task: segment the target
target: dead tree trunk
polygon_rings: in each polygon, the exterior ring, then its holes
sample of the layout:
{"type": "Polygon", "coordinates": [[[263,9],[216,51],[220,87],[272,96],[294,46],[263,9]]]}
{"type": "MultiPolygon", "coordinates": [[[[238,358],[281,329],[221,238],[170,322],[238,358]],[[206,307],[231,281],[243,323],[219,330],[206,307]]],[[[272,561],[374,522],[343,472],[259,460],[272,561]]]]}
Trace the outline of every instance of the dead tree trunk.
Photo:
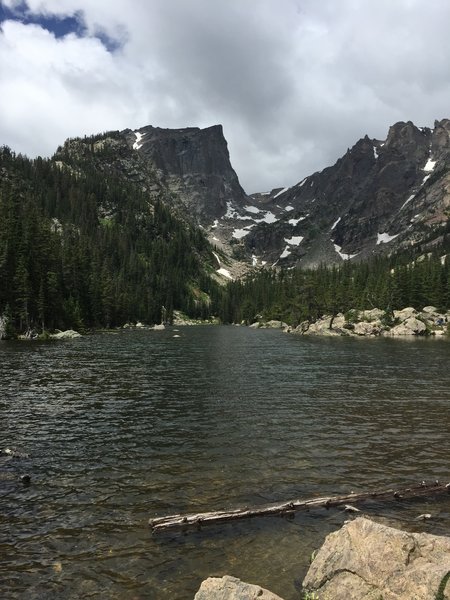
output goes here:
{"type": "Polygon", "coordinates": [[[226,521],[260,516],[292,514],[297,511],[307,511],[311,509],[323,507],[328,508],[344,505],[348,503],[357,504],[367,500],[385,501],[436,495],[444,493],[450,493],[450,483],[441,484],[437,481],[432,484],[421,483],[423,484],[397,490],[393,488],[385,490],[368,492],[352,493],[345,495],[322,497],[304,500],[297,499],[285,502],[253,507],[246,507],[225,511],[216,511],[184,515],[178,514],[155,518],[149,520],[149,525],[154,532],[174,528],[182,528],[226,521]]]}

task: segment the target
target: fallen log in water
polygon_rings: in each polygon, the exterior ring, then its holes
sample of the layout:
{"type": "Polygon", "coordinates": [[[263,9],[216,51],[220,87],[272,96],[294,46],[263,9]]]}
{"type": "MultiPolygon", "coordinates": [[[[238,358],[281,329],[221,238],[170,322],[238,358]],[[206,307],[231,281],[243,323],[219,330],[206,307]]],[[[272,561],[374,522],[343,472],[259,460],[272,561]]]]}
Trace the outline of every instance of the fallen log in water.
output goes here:
{"type": "Polygon", "coordinates": [[[450,493],[450,483],[441,484],[437,481],[431,484],[422,483],[416,486],[396,490],[395,488],[379,491],[352,493],[338,496],[322,497],[304,500],[297,499],[286,502],[252,507],[247,507],[224,511],[216,511],[184,515],[178,514],[150,519],[149,524],[153,531],[159,531],[172,528],[182,528],[239,519],[261,516],[291,514],[297,511],[323,507],[328,508],[343,505],[349,503],[356,504],[368,500],[386,501],[393,500],[399,500],[423,496],[436,495],[442,493],[450,493]]]}

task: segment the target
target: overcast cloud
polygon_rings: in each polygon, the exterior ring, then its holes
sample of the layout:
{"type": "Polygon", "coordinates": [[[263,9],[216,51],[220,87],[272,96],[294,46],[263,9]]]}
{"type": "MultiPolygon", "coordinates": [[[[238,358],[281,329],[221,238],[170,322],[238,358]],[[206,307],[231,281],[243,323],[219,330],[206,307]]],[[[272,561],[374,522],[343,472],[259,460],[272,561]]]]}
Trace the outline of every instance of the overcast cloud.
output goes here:
{"type": "Polygon", "coordinates": [[[208,126],[222,122],[229,146],[232,163],[247,193],[293,184],[314,171],[330,165],[364,134],[384,140],[389,126],[398,120],[411,120],[420,125],[432,126],[435,119],[450,117],[450,1],[441,0],[271,0],[27,0],[28,18],[22,1],[4,0],[0,6],[17,12],[15,17],[3,21],[0,32],[0,143],[31,156],[48,156],[68,137],[114,129],[137,128],[148,124],[164,127],[208,126]],[[79,31],[59,37],[44,27],[44,18],[76,16],[80,23],[79,31]]]}

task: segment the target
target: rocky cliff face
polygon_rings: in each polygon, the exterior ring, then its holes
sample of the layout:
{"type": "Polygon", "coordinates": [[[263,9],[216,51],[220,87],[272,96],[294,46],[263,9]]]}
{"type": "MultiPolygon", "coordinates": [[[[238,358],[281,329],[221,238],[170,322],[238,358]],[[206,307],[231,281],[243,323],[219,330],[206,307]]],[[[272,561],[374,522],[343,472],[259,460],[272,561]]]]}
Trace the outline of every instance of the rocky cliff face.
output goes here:
{"type": "Polygon", "coordinates": [[[217,125],[204,129],[195,128],[175,129],[164,129],[150,126],[131,132],[126,132],[126,138],[131,147],[139,154],[142,161],[152,166],[161,182],[166,185],[175,201],[181,202],[190,215],[200,224],[210,224],[216,219],[221,217],[227,212],[227,203],[232,202],[239,204],[245,201],[246,196],[231,165],[227,145],[221,125],[217,125]]]}
{"type": "Polygon", "coordinates": [[[287,268],[297,265],[313,267],[321,263],[335,264],[348,260],[364,260],[378,253],[393,253],[408,249],[421,254],[450,244],[450,119],[435,122],[434,129],[416,127],[412,122],[401,122],[391,126],[385,141],[363,137],[332,166],[305,178],[294,186],[246,196],[231,165],[226,141],[220,125],[207,128],[165,129],[149,126],[133,131],[114,132],[85,139],[68,140],[54,158],[69,163],[74,158],[93,161],[97,170],[109,170],[134,181],[195,223],[205,227],[211,242],[235,260],[228,265],[233,276],[253,266],[274,265],[287,268]]]}
{"type": "Polygon", "coordinates": [[[89,162],[102,172],[108,171],[136,182],[152,194],[160,197],[196,224],[209,225],[226,214],[228,205],[232,203],[239,205],[245,204],[246,196],[231,165],[227,145],[221,126],[217,125],[204,129],[195,128],[173,129],[165,129],[149,126],[136,130],[117,131],[87,138],[79,138],[67,140],[62,148],[58,149],[54,159],[72,165],[82,165],[89,162]]]}
{"type": "Polygon", "coordinates": [[[390,253],[410,248],[422,252],[442,243],[449,231],[450,201],[450,121],[445,119],[435,123],[434,129],[419,128],[410,122],[392,125],[385,141],[363,137],[333,165],[304,179],[290,188],[252,195],[244,217],[248,221],[244,225],[225,219],[219,222],[214,235],[219,238],[231,240],[236,252],[238,245],[241,254],[254,264],[274,264],[287,267],[295,265],[316,266],[322,262],[331,264],[349,260],[363,260],[377,253],[390,253]],[[230,234],[230,223],[234,228],[230,234]]]}

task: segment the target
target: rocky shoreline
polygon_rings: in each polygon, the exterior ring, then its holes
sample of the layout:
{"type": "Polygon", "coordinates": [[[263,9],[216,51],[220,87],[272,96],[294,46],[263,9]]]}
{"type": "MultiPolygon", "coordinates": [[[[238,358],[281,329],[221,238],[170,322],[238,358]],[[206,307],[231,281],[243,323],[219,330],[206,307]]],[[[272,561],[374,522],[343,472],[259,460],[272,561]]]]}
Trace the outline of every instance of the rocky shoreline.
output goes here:
{"type": "MultiPolygon", "coordinates": [[[[409,533],[363,517],[358,517],[345,523],[341,529],[327,536],[322,546],[312,559],[310,567],[303,581],[302,600],[450,600],[450,538],[423,533],[409,533]]],[[[257,585],[245,583],[233,577],[225,576],[220,578],[210,577],[203,582],[193,600],[282,600],[279,596],[257,585]]]]}
{"type": "Polygon", "coordinates": [[[359,311],[354,308],[345,314],[341,313],[324,315],[315,321],[303,321],[296,327],[292,327],[281,321],[254,322],[250,327],[255,328],[279,328],[290,334],[298,335],[321,336],[372,337],[435,336],[450,336],[450,310],[443,312],[432,306],[426,306],[420,312],[411,307],[389,312],[377,308],[359,311]]]}

